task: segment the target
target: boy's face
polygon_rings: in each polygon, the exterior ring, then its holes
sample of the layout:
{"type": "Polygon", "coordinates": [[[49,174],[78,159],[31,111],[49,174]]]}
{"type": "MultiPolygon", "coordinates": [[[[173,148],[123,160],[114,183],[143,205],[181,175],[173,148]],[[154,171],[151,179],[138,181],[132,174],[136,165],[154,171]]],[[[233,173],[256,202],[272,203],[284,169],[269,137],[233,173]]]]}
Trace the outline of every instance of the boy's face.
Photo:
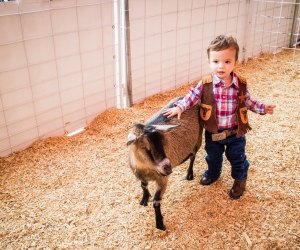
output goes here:
{"type": "Polygon", "coordinates": [[[224,50],[218,51],[210,51],[209,54],[209,64],[211,69],[213,73],[219,77],[221,79],[225,81],[231,78],[230,74],[234,69],[237,65],[236,56],[236,50],[231,48],[229,48],[224,50]]]}

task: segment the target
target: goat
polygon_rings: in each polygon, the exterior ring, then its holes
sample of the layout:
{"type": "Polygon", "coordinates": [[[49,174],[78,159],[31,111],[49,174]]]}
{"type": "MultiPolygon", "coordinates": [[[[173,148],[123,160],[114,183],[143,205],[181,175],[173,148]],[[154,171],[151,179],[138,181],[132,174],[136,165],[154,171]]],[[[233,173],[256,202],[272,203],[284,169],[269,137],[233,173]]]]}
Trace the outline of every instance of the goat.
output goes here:
{"type": "Polygon", "coordinates": [[[149,181],[155,181],[157,185],[156,192],[153,199],[153,206],[155,211],[156,227],[161,230],[166,230],[163,220],[160,203],[166,189],[169,176],[172,172],[173,168],[190,159],[190,163],[187,172],[187,180],[193,180],[193,165],[195,160],[195,156],[201,145],[203,128],[200,124],[199,104],[183,112],[180,120],[173,118],[169,119],[162,114],[163,110],[167,108],[172,107],[179,98],[173,100],[143,124],[138,124],[134,125],[133,129],[128,135],[127,145],[129,146],[129,164],[136,177],[141,181],[141,185],[143,192],[143,196],[140,202],[140,205],[147,206],[150,195],[148,188],[149,181]]]}

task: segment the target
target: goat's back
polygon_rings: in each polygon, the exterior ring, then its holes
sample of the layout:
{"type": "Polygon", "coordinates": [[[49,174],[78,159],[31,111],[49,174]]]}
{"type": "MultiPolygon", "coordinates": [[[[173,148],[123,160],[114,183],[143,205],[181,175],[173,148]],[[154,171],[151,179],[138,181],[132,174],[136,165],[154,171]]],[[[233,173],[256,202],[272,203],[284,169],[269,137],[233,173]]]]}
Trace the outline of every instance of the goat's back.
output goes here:
{"type": "Polygon", "coordinates": [[[156,125],[160,124],[171,125],[179,125],[178,127],[174,128],[169,131],[164,133],[164,147],[166,155],[170,160],[173,168],[186,160],[192,155],[195,155],[201,145],[202,139],[202,134],[203,128],[200,124],[199,104],[198,104],[182,113],[180,121],[177,118],[177,116],[170,119],[163,115],[162,116],[162,111],[167,108],[173,107],[175,102],[179,100],[181,97],[171,100],[167,105],[145,122],[145,125],[156,125]]]}

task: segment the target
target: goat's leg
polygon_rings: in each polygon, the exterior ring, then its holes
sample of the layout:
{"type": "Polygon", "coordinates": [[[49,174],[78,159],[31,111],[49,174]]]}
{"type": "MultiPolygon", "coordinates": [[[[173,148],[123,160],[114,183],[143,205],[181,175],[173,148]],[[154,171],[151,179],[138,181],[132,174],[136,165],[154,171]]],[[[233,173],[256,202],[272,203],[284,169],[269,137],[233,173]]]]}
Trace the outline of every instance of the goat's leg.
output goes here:
{"type": "Polygon", "coordinates": [[[164,177],[160,180],[162,181],[157,182],[157,188],[153,201],[153,206],[155,211],[156,227],[157,229],[164,230],[166,229],[164,224],[163,221],[163,217],[161,211],[161,203],[162,197],[165,191],[167,186],[167,182],[168,178],[166,177],[164,177]]]}
{"type": "Polygon", "coordinates": [[[141,186],[143,190],[143,196],[141,202],[140,200],[140,205],[147,206],[148,204],[149,197],[151,196],[151,195],[148,189],[148,182],[146,181],[141,181],[141,186]]]}
{"type": "Polygon", "coordinates": [[[194,178],[193,171],[193,167],[195,159],[195,155],[191,156],[190,157],[190,163],[188,168],[187,173],[186,179],[189,180],[193,180],[194,178]]]}

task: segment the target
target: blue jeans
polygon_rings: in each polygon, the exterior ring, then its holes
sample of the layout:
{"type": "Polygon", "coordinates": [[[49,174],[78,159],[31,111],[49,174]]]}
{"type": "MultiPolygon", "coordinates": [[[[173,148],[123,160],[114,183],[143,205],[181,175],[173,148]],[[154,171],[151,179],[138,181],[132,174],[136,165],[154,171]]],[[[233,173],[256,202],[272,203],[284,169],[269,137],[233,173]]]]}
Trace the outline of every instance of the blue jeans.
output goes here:
{"type": "Polygon", "coordinates": [[[238,180],[243,180],[247,179],[249,164],[248,160],[246,158],[245,152],[246,140],[245,136],[240,137],[239,139],[236,135],[228,137],[226,139],[218,141],[212,141],[212,135],[209,131],[205,131],[205,144],[206,142],[205,149],[207,154],[206,159],[208,166],[208,170],[204,173],[205,177],[215,180],[219,178],[221,174],[223,158],[224,151],[227,158],[231,165],[231,175],[233,179],[238,180]]]}

